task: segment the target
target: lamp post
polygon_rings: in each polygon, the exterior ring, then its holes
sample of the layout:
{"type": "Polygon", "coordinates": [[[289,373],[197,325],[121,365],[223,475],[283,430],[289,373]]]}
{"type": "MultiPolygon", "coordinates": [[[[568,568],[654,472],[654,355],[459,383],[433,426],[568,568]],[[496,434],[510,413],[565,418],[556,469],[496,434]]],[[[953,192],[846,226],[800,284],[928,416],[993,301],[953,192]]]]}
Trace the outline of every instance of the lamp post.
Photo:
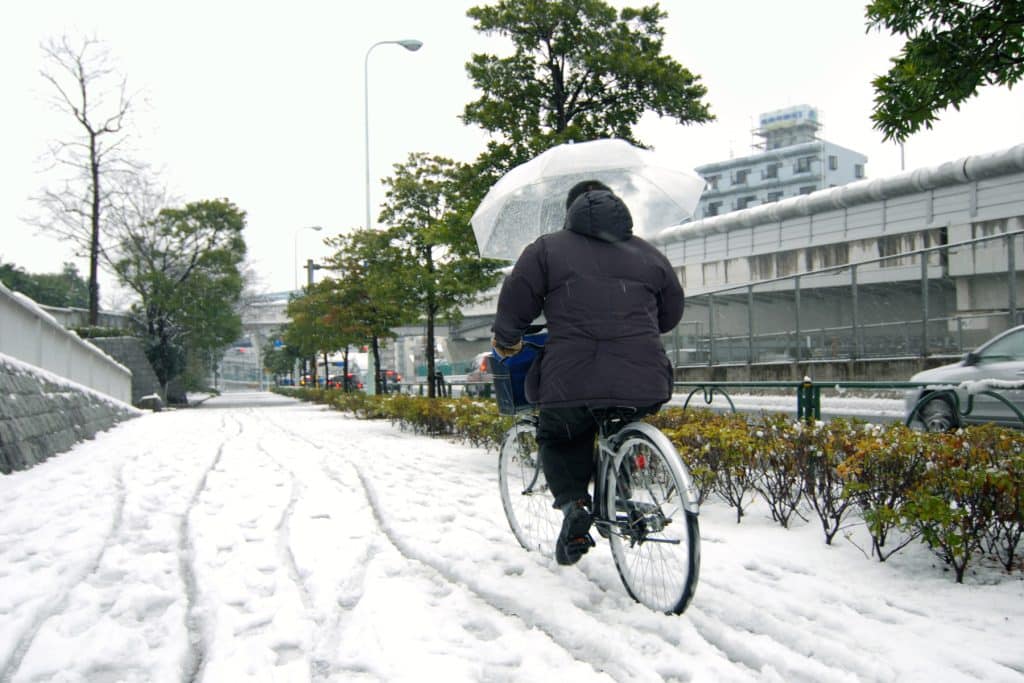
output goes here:
{"type": "Polygon", "coordinates": [[[366,220],[365,226],[368,230],[371,226],[370,191],[370,167],[369,144],[368,63],[370,54],[375,47],[385,44],[397,44],[410,51],[417,51],[423,45],[422,41],[411,39],[380,41],[370,46],[366,53],[364,60],[364,111],[365,133],[365,188],[366,220]]]}
{"type": "Polygon", "coordinates": [[[294,289],[298,291],[298,279],[297,272],[298,268],[297,263],[297,251],[298,235],[301,230],[310,229],[308,230],[321,231],[323,226],[316,225],[314,226],[303,226],[296,229],[295,228],[294,235],[293,268],[294,268],[294,289]]]}

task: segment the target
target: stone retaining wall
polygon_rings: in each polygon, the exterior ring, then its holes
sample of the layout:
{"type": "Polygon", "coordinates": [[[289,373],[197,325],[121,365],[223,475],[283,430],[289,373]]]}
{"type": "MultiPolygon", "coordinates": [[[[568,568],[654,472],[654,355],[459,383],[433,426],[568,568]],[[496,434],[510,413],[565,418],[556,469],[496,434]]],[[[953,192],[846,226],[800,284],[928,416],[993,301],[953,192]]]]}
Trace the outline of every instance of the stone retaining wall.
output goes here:
{"type": "Polygon", "coordinates": [[[55,454],[68,450],[77,443],[113,426],[122,421],[143,414],[129,405],[47,371],[0,354],[0,473],[6,474],[31,467],[55,454]]]}
{"type": "Polygon", "coordinates": [[[137,407],[143,396],[157,394],[165,403],[168,399],[164,394],[154,371],[145,354],[141,340],[135,337],[128,336],[124,337],[110,337],[89,339],[91,343],[101,349],[132,372],[131,391],[131,403],[137,407]]]}

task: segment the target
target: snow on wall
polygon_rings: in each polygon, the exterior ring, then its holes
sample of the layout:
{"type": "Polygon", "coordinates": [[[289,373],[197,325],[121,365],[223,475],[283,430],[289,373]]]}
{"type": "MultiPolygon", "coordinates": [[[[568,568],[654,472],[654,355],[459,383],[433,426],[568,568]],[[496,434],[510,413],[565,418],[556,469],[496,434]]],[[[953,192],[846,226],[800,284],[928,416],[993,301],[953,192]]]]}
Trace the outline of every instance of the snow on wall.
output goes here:
{"type": "Polygon", "coordinates": [[[143,414],[139,410],[106,394],[30,364],[0,353],[0,473],[7,474],[15,470],[26,469],[124,420],[143,414]]]}

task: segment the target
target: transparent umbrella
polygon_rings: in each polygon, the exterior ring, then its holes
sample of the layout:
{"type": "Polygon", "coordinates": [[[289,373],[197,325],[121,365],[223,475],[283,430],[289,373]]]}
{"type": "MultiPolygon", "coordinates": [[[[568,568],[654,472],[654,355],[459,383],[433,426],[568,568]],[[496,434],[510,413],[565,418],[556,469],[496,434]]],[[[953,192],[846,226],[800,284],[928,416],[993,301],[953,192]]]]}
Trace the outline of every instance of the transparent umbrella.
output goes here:
{"type": "Polygon", "coordinates": [[[580,181],[596,179],[610,187],[629,207],[634,223],[634,235],[649,237],[692,216],[705,184],[703,179],[673,160],[655,152],[639,148],[619,139],[603,139],[586,142],[558,145],[508,172],[488,192],[471,219],[480,254],[484,257],[515,260],[524,247],[539,236],[562,228],[565,216],[565,198],[570,188],[580,181]]]}

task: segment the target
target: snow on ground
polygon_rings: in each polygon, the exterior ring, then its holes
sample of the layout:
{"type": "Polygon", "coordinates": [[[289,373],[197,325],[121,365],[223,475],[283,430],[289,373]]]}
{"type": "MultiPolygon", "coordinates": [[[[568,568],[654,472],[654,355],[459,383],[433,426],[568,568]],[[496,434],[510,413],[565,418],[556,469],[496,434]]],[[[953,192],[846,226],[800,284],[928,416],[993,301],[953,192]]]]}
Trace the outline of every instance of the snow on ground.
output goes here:
{"type": "Polygon", "coordinates": [[[271,394],[236,394],[208,400],[199,408],[146,414],[27,471],[0,478],[0,681],[542,681],[1024,681],[1024,580],[985,567],[957,586],[923,548],[915,547],[880,565],[843,539],[828,547],[814,522],[783,531],[756,504],[740,526],[724,503],[710,503],[701,510],[703,564],[693,605],[679,618],[654,613],[627,598],[606,545],[599,545],[575,567],[560,568],[551,557],[523,551],[509,532],[501,509],[494,453],[408,433],[381,421],[364,421],[271,394]]]}

